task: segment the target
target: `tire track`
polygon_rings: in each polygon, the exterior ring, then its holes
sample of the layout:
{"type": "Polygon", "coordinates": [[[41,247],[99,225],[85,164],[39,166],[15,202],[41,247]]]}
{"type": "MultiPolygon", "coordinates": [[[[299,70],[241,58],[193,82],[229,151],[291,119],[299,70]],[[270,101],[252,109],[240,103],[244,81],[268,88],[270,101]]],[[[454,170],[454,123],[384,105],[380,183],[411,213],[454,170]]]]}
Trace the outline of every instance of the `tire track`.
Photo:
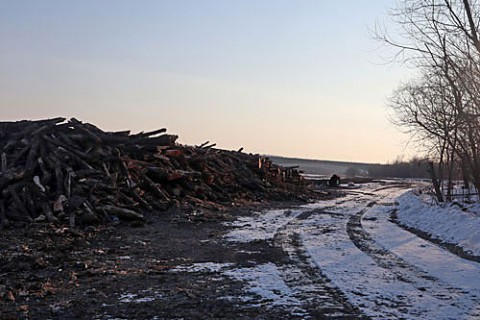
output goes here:
{"type": "Polygon", "coordinates": [[[386,269],[394,275],[398,281],[412,284],[419,291],[425,292],[438,299],[443,300],[449,300],[456,296],[468,293],[460,289],[452,286],[443,282],[439,279],[432,276],[423,270],[411,264],[394,253],[386,249],[374,241],[367,231],[363,227],[361,221],[363,216],[369,208],[373,207],[377,202],[369,202],[366,208],[351,216],[348,220],[346,227],[348,235],[353,244],[360,250],[371,257],[374,262],[380,267],[386,269]]]}
{"type": "MultiPolygon", "coordinates": [[[[362,227],[362,218],[369,209],[377,205],[394,205],[389,194],[380,192],[380,194],[370,194],[366,193],[337,202],[341,211],[328,212],[326,207],[302,213],[278,230],[274,238],[274,245],[281,247],[289,254],[291,261],[280,268],[282,276],[285,282],[293,291],[298,293],[298,298],[305,303],[304,307],[315,318],[342,319],[364,319],[368,318],[360,309],[376,318],[379,311],[382,316],[397,318],[402,318],[402,313],[408,314],[413,317],[421,317],[425,315],[423,309],[418,309],[415,299],[422,299],[427,296],[439,301],[438,305],[462,314],[462,310],[468,310],[469,315],[478,315],[480,307],[476,297],[467,291],[433,276],[425,269],[420,268],[390,251],[374,240],[368,232],[362,227]],[[327,215],[339,221],[333,225],[315,225],[316,231],[322,234],[333,232],[339,232],[344,235],[344,241],[350,242],[358,249],[372,259],[376,266],[385,270],[389,276],[384,281],[398,283],[398,287],[403,287],[402,283],[406,284],[413,289],[409,294],[392,295],[392,298],[377,296],[367,297],[362,301],[355,299],[349,301],[346,295],[352,293],[357,296],[368,295],[360,290],[355,291],[334,285],[327,275],[328,269],[324,270],[310,255],[305,245],[302,241],[304,232],[311,228],[310,219],[313,215],[327,215]],[[346,211],[342,211],[342,203],[355,202],[362,210],[351,211],[351,205],[346,205],[346,211]],[[363,301],[372,302],[376,305],[366,309],[363,301]]],[[[405,185],[381,187],[378,191],[389,189],[404,189],[405,185]]]]}
{"type": "Polygon", "coordinates": [[[296,231],[299,221],[307,219],[313,214],[330,214],[326,212],[318,210],[313,210],[301,214],[289,223],[281,228],[274,236],[274,244],[282,248],[290,255],[290,261],[279,267],[283,279],[288,286],[295,292],[298,299],[305,302],[305,308],[311,316],[316,319],[369,319],[358,308],[350,303],[344,293],[332,284],[330,280],[316,265],[311,259],[304,248],[300,235],[296,231]]]}

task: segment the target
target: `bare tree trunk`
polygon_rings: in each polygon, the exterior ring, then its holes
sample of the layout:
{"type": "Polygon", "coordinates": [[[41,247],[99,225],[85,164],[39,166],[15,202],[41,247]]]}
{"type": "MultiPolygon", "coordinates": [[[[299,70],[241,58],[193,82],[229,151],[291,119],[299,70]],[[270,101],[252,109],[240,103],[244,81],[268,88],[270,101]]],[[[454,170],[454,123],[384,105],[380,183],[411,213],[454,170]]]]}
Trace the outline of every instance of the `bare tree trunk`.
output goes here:
{"type": "Polygon", "coordinates": [[[434,163],[433,162],[429,162],[429,168],[433,185],[434,187],[435,194],[437,198],[438,202],[439,202],[443,203],[444,201],[443,196],[441,191],[439,182],[436,176],[434,165],[434,163]]]}
{"type": "Polygon", "coordinates": [[[463,158],[462,161],[460,163],[462,175],[464,187],[467,190],[469,190],[469,177],[466,165],[465,164],[463,158]]]}
{"type": "Polygon", "coordinates": [[[454,149],[449,151],[447,167],[448,171],[448,175],[447,194],[447,202],[451,202],[452,201],[453,187],[454,174],[455,162],[455,153],[454,149]]]}

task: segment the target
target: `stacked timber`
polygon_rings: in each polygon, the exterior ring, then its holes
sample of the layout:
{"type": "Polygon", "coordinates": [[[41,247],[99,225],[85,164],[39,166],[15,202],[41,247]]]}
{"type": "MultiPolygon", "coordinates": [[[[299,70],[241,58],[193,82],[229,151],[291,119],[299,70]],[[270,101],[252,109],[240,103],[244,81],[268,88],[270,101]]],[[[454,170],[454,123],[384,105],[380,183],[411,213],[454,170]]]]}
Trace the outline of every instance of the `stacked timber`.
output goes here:
{"type": "Polygon", "coordinates": [[[296,169],[279,167],[265,157],[234,151],[215,149],[213,145],[187,146],[176,143],[178,136],[165,133],[166,129],[132,134],[128,131],[106,132],[91,124],[74,119],[56,118],[34,121],[0,122],[0,227],[8,226],[11,221],[27,223],[42,222],[68,223],[72,226],[107,222],[113,219],[130,220],[143,220],[145,211],[153,212],[162,211],[173,205],[216,206],[231,205],[240,200],[257,200],[282,199],[293,188],[302,187],[303,182],[296,169]]]}

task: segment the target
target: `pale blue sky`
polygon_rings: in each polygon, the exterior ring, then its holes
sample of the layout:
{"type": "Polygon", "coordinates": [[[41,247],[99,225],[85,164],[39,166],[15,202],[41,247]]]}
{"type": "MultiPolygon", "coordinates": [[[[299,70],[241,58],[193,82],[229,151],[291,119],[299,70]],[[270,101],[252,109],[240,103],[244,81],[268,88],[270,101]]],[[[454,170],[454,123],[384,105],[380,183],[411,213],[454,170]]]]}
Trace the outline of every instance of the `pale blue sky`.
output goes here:
{"type": "Polygon", "coordinates": [[[249,152],[321,159],[375,162],[387,162],[404,153],[406,138],[387,121],[386,99],[409,71],[397,66],[385,64],[382,56],[389,52],[374,50],[380,45],[373,40],[368,28],[387,19],[386,9],[395,5],[395,0],[350,0],[340,1],[306,0],[189,0],[128,1],[124,0],[80,1],[56,0],[0,1],[0,112],[2,120],[33,119],[60,116],[73,117],[93,123],[106,130],[147,130],[165,127],[172,133],[179,134],[181,143],[196,144],[209,140],[226,149],[244,148],[249,152]]]}

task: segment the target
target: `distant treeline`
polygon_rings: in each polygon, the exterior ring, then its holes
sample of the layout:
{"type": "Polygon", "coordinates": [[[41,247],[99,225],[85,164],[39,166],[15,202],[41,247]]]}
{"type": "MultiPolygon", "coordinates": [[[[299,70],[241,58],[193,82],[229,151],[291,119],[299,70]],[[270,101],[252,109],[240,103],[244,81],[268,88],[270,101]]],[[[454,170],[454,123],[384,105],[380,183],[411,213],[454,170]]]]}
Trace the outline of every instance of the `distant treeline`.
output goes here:
{"type": "MultiPolygon", "coordinates": [[[[430,177],[430,174],[428,170],[428,166],[426,161],[421,159],[414,159],[410,161],[396,161],[392,163],[386,164],[375,164],[369,165],[365,172],[364,172],[366,176],[374,178],[421,178],[426,179],[430,177]]],[[[363,172],[358,172],[358,170],[354,167],[349,167],[346,172],[346,176],[351,177],[357,176],[361,176],[363,172]]]]}
{"type": "Polygon", "coordinates": [[[298,166],[298,168],[308,174],[312,174],[329,176],[333,174],[338,174],[345,177],[361,177],[384,178],[429,178],[430,174],[428,170],[428,166],[426,161],[422,159],[413,159],[409,161],[396,160],[392,163],[386,164],[375,164],[348,162],[315,160],[269,156],[275,163],[285,166],[298,166]]]}

